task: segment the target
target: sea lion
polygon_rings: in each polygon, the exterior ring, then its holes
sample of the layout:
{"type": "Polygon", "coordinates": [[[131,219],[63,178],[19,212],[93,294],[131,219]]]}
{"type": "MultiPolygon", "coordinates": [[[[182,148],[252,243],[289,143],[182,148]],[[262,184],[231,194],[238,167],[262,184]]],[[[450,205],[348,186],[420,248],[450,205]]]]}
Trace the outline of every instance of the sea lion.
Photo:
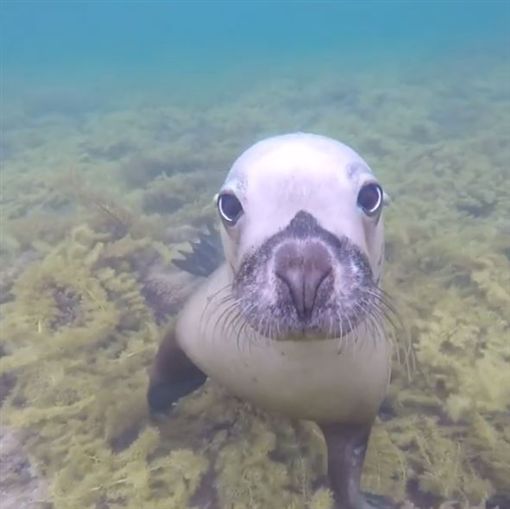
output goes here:
{"type": "Polygon", "coordinates": [[[178,399],[201,385],[208,376],[235,394],[265,409],[296,418],[316,421],[323,431],[328,449],[328,472],[337,507],[344,509],[371,507],[360,491],[360,478],[370,429],[389,385],[392,347],[383,330],[388,305],[379,287],[384,256],[383,209],[386,195],[366,162],[348,146],[329,138],[305,133],[294,133],[270,138],[256,143],[235,161],[216,199],[225,261],[190,297],[177,319],[174,333],[167,336],[160,346],[150,373],[148,400],[152,411],[165,410],[178,399]]]}

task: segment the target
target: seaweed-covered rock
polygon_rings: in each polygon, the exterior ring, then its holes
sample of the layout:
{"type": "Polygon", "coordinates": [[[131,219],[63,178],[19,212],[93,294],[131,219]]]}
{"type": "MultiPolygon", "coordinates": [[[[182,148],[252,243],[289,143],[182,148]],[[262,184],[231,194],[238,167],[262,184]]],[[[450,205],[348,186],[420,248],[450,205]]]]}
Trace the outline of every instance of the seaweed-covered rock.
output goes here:
{"type": "MultiPolygon", "coordinates": [[[[73,97],[65,98],[65,116],[40,115],[12,104],[4,135],[9,157],[3,160],[1,215],[9,240],[2,236],[0,286],[0,386],[3,424],[26,461],[45,479],[41,497],[57,509],[193,508],[330,509],[332,496],[324,485],[324,443],[318,429],[307,423],[297,425],[266,415],[230,397],[212,383],[181,401],[166,418],[156,422],[149,418],[145,401],[147,372],[160,338],[172,324],[174,312],[198,280],[170,268],[182,248],[214,214],[212,198],[228,166],[243,147],[267,135],[299,128],[324,133],[358,146],[381,177],[393,200],[386,214],[387,255],[384,283],[406,327],[418,364],[409,381],[405,367],[396,362],[386,411],[375,425],[368,452],[363,481],[365,489],[408,500],[406,507],[505,507],[510,495],[509,376],[510,200],[508,188],[508,92],[506,68],[493,63],[471,75],[466,69],[474,65],[471,52],[462,70],[423,67],[423,61],[397,75],[359,70],[356,75],[314,73],[314,78],[291,76],[242,87],[243,93],[227,94],[203,107],[166,98],[151,99],[157,106],[130,101],[74,117],[73,97]],[[476,110],[476,122],[464,125],[476,110]]],[[[408,354],[408,342],[399,336],[396,340],[408,354]]]]}

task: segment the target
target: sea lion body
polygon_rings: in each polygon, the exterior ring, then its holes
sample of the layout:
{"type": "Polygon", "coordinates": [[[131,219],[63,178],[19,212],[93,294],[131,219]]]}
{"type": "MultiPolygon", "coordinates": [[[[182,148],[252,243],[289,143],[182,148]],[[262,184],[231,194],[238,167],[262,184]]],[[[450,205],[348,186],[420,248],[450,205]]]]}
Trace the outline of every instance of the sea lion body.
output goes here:
{"type": "Polygon", "coordinates": [[[361,472],[370,430],[389,383],[391,360],[391,346],[384,333],[384,320],[391,308],[379,287],[384,256],[384,237],[382,215],[385,194],[366,162],[349,147],[329,138],[310,134],[298,133],[263,140],[247,150],[234,163],[216,199],[225,261],[193,294],[178,317],[175,329],[161,344],[152,369],[148,398],[152,410],[164,410],[179,398],[200,386],[208,375],[233,393],[263,408],[296,419],[306,419],[316,421],[323,431],[328,449],[328,470],[337,508],[356,509],[369,507],[359,491],[361,472]]]}
{"type": "Polygon", "coordinates": [[[236,338],[224,334],[220,318],[226,311],[227,304],[217,307],[208,306],[214,296],[229,283],[228,269],[224,263],[194,294],[181,312],[176,325],[177,340],[192,361],[213,379],[238,396],[268,410],[295,418],[329,422],[366,422],[373,419],[386,392],[390,371],[390,348],[387,341],[376,341],[369,337],[358,337],[355,343],[349,337],[328,339],[316,341],[269,341],[252,330],[246,331],[244,337],[236,338]]]}

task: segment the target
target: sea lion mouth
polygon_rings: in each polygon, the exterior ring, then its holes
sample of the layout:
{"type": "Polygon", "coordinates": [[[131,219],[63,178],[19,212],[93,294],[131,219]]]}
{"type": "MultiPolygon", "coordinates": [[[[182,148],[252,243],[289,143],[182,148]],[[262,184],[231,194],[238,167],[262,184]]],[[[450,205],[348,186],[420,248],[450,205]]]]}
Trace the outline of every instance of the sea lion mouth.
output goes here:
{"type": "Polygon", "coordinates": [[[378,319],[381,315],[379,307],[381,296],[367,258],[359,248],[346,237],[339,238],[321,227],[310,213],[300,211],[287,227],[270,238],[244,260],[234,277],[232,291],[240,316],[259,334],[269,339],[305,341],[332,338],[342,338],[351,333],[363,323],[368,323],[377,328],[378,319]]]}

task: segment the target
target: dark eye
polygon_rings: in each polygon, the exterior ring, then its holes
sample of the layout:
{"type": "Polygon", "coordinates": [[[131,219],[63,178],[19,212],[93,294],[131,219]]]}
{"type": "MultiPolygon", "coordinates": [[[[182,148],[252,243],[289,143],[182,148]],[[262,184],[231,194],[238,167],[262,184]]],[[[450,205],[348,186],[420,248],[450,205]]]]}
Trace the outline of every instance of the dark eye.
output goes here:
{"type": "Polygon", "coordinates": [[[375,183],[370,183],[363,186],[359,192],[357,200],[358,206],[369,216],[375,216],[380,210],[382,206],[383,202],[383,192],[381,186],[375,183]]]}
{"type": "Polygon", "coordinates": [[[243,209],[241,204],[237,198],[233,194],[229,193],[223,193],[218,196],[217,204],[220,215],[222,219],[227,225],[232,226],[234,225],[243,213],[243,209]]]}

